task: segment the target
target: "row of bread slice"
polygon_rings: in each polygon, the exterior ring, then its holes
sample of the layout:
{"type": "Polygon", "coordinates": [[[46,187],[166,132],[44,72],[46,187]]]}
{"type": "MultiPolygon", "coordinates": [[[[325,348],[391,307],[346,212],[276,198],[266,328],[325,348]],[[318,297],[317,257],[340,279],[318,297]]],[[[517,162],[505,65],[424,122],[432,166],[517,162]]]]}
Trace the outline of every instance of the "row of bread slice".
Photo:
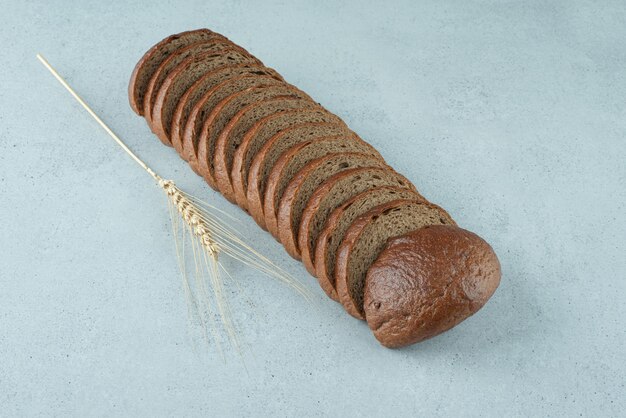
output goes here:
{"type": "MultiPolygon", "coordinates": [[[[259,60],[221,35],[207,30],[198,30],[175,35],[162,41],[146,53],[135,68],[129,88],[131,106],[139,114],[144,116],[153,132],[166,144],[172,146],[209,185],[250,213],[257,222],[283,244],[290,255],[301,260],[331,298],[339,301],[352,316],[366,319],[364,304],[366,275],[387,244],[388,240],[430,225],[455,225],[443,209],[426,201],[409,181],[389,167],[377,151],[351,131],[340,118],[325,109],[306,94],[288,83],[274,70],[264,66],[259,60]]],[[[394,342],[376,334],[378,339],[390,347],[394,342]]]]}

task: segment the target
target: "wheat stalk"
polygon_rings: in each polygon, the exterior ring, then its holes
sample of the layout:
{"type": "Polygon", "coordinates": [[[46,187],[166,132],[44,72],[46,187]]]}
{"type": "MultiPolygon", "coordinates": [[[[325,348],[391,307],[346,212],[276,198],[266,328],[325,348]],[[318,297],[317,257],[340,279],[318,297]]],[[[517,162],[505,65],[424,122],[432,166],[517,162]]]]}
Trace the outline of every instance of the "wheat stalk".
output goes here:
{"type": "Polygon", "coordinates": [[[234,219],[226,213],[178,188],[173,181],[165,179],[156,173],[127,146],[102,120],[41,55],[37,54],[38,59],[123,150],[155,180],[157,184],[165,193],[171,218],[177,259],[181,273],[190,319],[198,321],[204,338],[208,342],[212,337],[221,353],[220,339],[213,315],[218,315],[232,346],[241,353],[241,347],[228,302],[224,294],[224,275],[238,286],[237,282],[220,261],[222,256],[227,256],[283,282],[293,288],[311,303],[311,294],[300,282],[248,245],[238,230],[224,220],[224,216],[234,219]],[[186,246],[188,241],[193,259],[193,279],[189,278],[186,262],[187,255],[186,246]]]}

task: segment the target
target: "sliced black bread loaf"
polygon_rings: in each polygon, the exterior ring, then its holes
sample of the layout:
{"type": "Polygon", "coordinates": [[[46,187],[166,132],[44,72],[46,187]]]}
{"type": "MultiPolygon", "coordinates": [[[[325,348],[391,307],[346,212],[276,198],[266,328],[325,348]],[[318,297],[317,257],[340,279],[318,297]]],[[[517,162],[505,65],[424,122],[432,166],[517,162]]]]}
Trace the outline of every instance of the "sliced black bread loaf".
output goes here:
{"type": "Polygon", "coordinates": [[[346,125],[340,118],[324,109],[320,107],[309,107],[311,108],[289,110],[279,113],[271,114],[259,120],[247,131],[242,140],[233,157],[233,163],[231,171],[231,181],[235,194],[235,198],[238,205],[243,208],[248,209],[247,192],[247,182],[249,169],[253,158],[263,145],[271,138],[278,133],[296,125],[307,123],[317,123],[324,122],[341,124],[346,125]]]}
{"type": "Polygon", "coordinates": [[[159,90],[165,81],[168,75],[178,67],[184,61],[203,53],[212,52],[214,53],[225,50],[236,50],[246,54],[248,53],[244,50],[236,46],[227,40],[215,39],[215,40],[199,42],[174,51],[157,69],[154,73],[149,83],[144,99],[144,116],[150,124],[152,120],[152,110],[159,90]]]}
{"type": "Polygon", "coordinates": [[[340,173],[330,178],[317,188],[309,199],[303,211],[297,237],[302,261],[306,268],[311,274],[315,275],[314,256],[318,237],[325,224],[330,213],[349,199],[363,192],[385,186],[392,186],[409,189],[415,192],[417,198],[421,198],[413,184],[403,176],[388,167],[383,168],[357,168],[340,173]]]}
{"type": "Polygon", "coordinates": [[[202,173],[212,187],[220,187],[227,198],[237,200],[265,221],[269,230],[284,241],[288,252],[297,259],[302,249],[309,271],[315,271],[324,290],[332,297],[339,298],[346,310],[356,317],[367,316],[368,324],[379,341],[387,347],[397,347],[429,338],[454,326],[480,309],[494,292],[500,281],[500,266],[494,251],[481,237],[457,227],[443,209],[422,200],[414,189],[401,187],[385,177],[395,175],[376,151],[337,121],[297,120],[295,115],[323,113],[320,106],[245,51],[222,36],[206,30],[175,35],[164,40],[150,50],[136,67],[129,86],[129,99],[135,112],[145,115],[151,129],[169,146],[173,138],[177,151],[202,173]],[[240,105],[244,96],[279,87],[287,90],[240,105]],[[242,112],[246,108],[262,109],[271,101],[284,103],[264,113],[242,112]],[[307,129],[313,125],[330,130],[323,137],[307,129]],[[315,166],[323,159],[333,160],[331,166],[315,166]],[[234,68],[256,69],[235,74],[234,68]],[[308,109],[304,112],[292,112],[293,109],[308,109]]]}
{"type": "Polygon", "coordinates": [[[278,97],[251,104],[242,109],[233,117],[222,131],[216,142],[214,161],[214,172],[219,191],[230,201],[235,203],[234,191],[231,183],[230,174],[232,168],[234,153],[240,145],[246,132],[258,121],[269,115],[278,113],[294,109],[313,108],[321,108],[318,104],[312,101],[309,97],[301,98],[280,98],[278,97]]]}
{"type": "Polygon", "coordinates": [[[167,76],[156,97],[151,114],[151,129],[166,145],[170,145],[169,132],[174,111],[182,95],[201,77],[208,72],[220,68],[245,63],[263,65],[260,61],[246,53],[236,49],[225,49],[221,51],[201,53],[193,56],[182,62],[167,76]]]}
{"type": "Polygon", "coordinates": [[[212,71],[204,75],[190,87],[180,99],[173,116],[170,131],[170,139],[173,146],[184,159],[183,144],[183,133],[186,123],[193,108],[207,93],[213,94],[215,87],[226,81],[232,80],[239,77],[246,76],[257,79],[262,79],[265,77],[270,77],[280,81],[284,81],[280,75],[274,70],[263,66],[246,64],[242,64],[212,71]]]}
{"type": "Polygon", "coordinates": [[[364,167],[387,167],[384,161],[374,155],[351,153],[340,153],[327,155],[312,161],[295,174],[287,186],[280,202],[277,215],[279,236],[281,242],[292,257],[300,260],[300,250],[298,244],[297,236],[303,211],[311,196],[318,187],[328,179],[341,172],[355,168],[364,167]]]}
{"type": "Polygon", "coordinates": [[[450,216],[441,208],[432,204],[405,200],[390,202],[376,207],[356,219],[347,230],[337,252],[335,271],[336,288],[340,301],[348,313],[357,318],[364,319],[363,299],[366,274],[369,268],[385,247],[388,239],[397,236],[431,225],[456,225],[450,216]]]}
{"type": "Polygon", "coordinates": [[[295,144],[280,156],[269,172],[264,200],[264,217],[267,230],[279,241],[280,237],[278,222],[278,215],[280,203],[289,184],[294,178],[306,165],[315,160],[332,154],[349,153],[365,154],[378,158],[381,162],[385,162],[378,152],[370,145],[353,134],[347,134],[317,138],[313,140],[295,144]]]}
{"type": "Polygon", "coordinates": [[[248,210],[250,214],[261,227],[266,228],[264,215],[263,204],[268,177],[271,169],[281,154],[295,144],[324,137],[341,135],[352,136],[357,136],[342,123],[322,122],[298,124],[277,133],[268,140],[255,155],[250,165],[247,184],[247,192],[248,210]]]}
{"type": "MultiPolygon", "coordinates": [[[[213,129],[213,122],[207,122],[208,119],[219,117],[222,113],[216,110],[226,105],[224,100],[228,98],[229,102],[233,100],[236,95],[255,87],[284,86],[285,83],[268,76],[257,76],[246,75],[226,80],[208,91],[194,106],[189,116],[185,126],[182,140],[183,142],[183,159],[189,162],[192,168],[198,173],[198,148],[203,132],[203,128],[206,124],[208,129],[213,129]]],[[[214,146],[214,142],[212,142],[211,156],[213,154],[214,146]]],[[[216,129],[216,139],[219,133],[216,129]]]]}
{"type": "Polygon", "coordinates": [[[130,79],[128,91],[130,105],[134,112],[141,116],[144,114],[143,109],[144,98],[146,93],[152,76],[161,64],[164,61],[175,51],[194,43],[216,39],[227,39],[222,35],[218,34],[207,29],[200,29],[185,32],[170,36],[164,39],[155,45],[146,52],[136,65],[130,79]]]}
{"type": "Polygon", "coordinates": [[[215,178],[215,157],[217,146],[217,142],[222,132],[239,112],[251,105],[266,100],[278,98],[303,99],[309,97],[292,86],[282,83],[275,85],[268,85],[252,87],[230,95],[218,103],[204,121],[198,141],[197,158],[195,162],[198,171],[213,188],[217,189],[217,182],[215,178]]]}
{"type": "Polygon", "coordinates": [[[320,285],[327,295],[335,301],[339,301],[335,286],[335,278],[334,273],[337,250],[342,241],[346,231],[356,218],[377,206],[396,200],[415,200],[419,202],[425,202],[411,189],[388,186],[365,191],[349,199],[331,212],[326,221],[323,229],[318,235],[315,251],[315,274],[320,285]]]}

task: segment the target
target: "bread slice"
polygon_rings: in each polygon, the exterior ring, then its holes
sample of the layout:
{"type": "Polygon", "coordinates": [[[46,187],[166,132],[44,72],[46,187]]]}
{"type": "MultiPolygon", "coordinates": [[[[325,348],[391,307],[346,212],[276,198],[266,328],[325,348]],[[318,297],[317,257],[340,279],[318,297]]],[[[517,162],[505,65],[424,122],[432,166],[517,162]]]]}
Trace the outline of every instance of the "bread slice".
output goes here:
{"type": "Polygon", "coordinates": [[[376,207],[356,219],[347,230],[337,252],[335,271],[336,288],[340,301],[348,313],[359,319],[364,319],[363,299],[365,280],[368,269],[377,258],[386,245],[388,239],[397,236],[431,225],[456,225],[450,217],[443,209],[433,204],[417,202],[410,200],[399,200],[390,202],[376,207]]]}
{"type": "Polygon", "coordinates": [[[128,91],[130,105],[134,112],[141,116],[144,114],[143,108],[144,97],[148,87],[151,77],[163,61],[167,59],[171,53],[179,49],[194,43],[216,39],[227,39],[222,35],[218,34],[207,29],[200,29],[180,33],[168,37],[162,40],[147,51],[136,65],[131,76],[129,84],[128,91]]]}
{"type": "Polygon", "coordinates": [[[309,97],[303,98],[282,98],[278,97],[251,104],[240,110],[230,121],[221,133],[216,142],[214,161],[215,168],[214,172],[219,191],[230,201],[235,203],[234,191],[231,183],[230,174],[232,168],[234,153],[240,145],[246,132],[253,127],[256,122],[269,115],[287,111],[293,109],[316,108],[321,108],[318,104],[312,101],[309,97]]]}
{"type": "Polygon", "coordinates": [[[385,186],[365,191],[347,200],[331,212],[326,221],[324,227],[318,236],[315,251],[315,274],[321,287],[332,300],[339,301],[335,286],[335,278],[334,273],[337,250],[342,241],[346,231],[356,218],[377,206],[396,200],[413,200],[420,202],[425,202],[414,190],[392,186],[385,186]]]}
{"type": "Polygon", "coordinates": [[[330,122],[345,125],[343,121],[337,116],[320,107],[313,107],[309,108],[289,110],[284,112],[269,115],[259,120],[247,131],[242,140],[233,157],[233,163],[231,171],[231,180],[237,204],[244,209],[248,209],[247,194],[247,181],[249,169],[253,158],[263,145],[274,135],[293,126],[305,123],[326,122],[330,122]]]}
{"type": "Polygon", "coordinates": [[[311,196],[302,214],[298,234],[298,246],[301,252],[301,259],[306,268],[311,274],[315,276],[314,256],[318,237],[325,224],[330,213],[336,208],[340,206],[347,200],[365,191],[384,186],[393,186],[413,190],[416,194],[416,198],[420,197],[414,185],[403,176],[388,168],[358,168],[345,171],[332,177],[322,184],[311,196]]]}
{"type": "MultiPolygon", "coordinates": [[[[230,97],[234,101],[234,95],[241,94],[251,88],[258,87],[281,86],[285,88],[284,83],[271,77],[265,76],[258,76],[246,75],[226,80],[209,90],[193,107],[184,128],[183,139],[183,159],[185,159],[196,173],[200,174],[198,168],[198,148],[203,131],[203,127],[207,119],[219,117],[217,116],[222,114],[213,110],[225,104],[222,101],[230,97]]],[[[209,122],[209,128],[213,130],[213,124],[209,122]]],[[[292,91],[291,87],[286,87],[286,90],[292,91]]],[[[221,132],[216,130],[216,136],[221,132]]],[[[214,151],[210,151],[212,156],[214,151]]],[[[212,145],[214,149],[214,141],[212,145]]],[[[227,119],[224,124],[228,122],[227,119]]]]}
{"type": "Polygon", "coordinates": [[[343,153],[356,153],[370,155],[384,161],[378,152],[370,144],[351,134],[317,138],[311,141],[302,142],[295,145],[279,157],[269,173],[264,200],[264,217],[267,230],[279,241],[278,215],[280,203],[289,184],[299,171],[312,161],[329,155],[343,153]]]}
{"type": "Polygon", "coordinates": [[[179,64],[166,78],[158,93],[152,109],[151,129],[166,145],[170,145],[169,138],[169,131],[175,107],[186,90],[203,75],[208,72],[220,68],[245,63],[263,65],[260,61],[246,53],[236,49],[226,49],[216,52],[208,52],[195,55],[179,64]]]}
{"type": "Polygon", "coordinates": [[[281,242],[292,257],[300,260],[300,250],[298,244],[297,236],[303,211],[314,191],[324,182],[336,174],[350,169],[362,167],[389,167],[378,156],[358,153],[338,153],[319,158],[312,161],[295,174],[287,186],[280,202],[277,216],[279,236],[281,242]]]}
{"type": "Polygon", "coordinates": [[[266,228],[264,215],[263,204],[268,177],[271,169],[281,154],[295,144],[307,141],[311,141],[321,137],[343,135],[356,137],[357,136],[342,123],[322,122],[324,123],[313,122],[298,124],[277,133],[268,140],[255,155],[250,165],[247,184],[247,194],[248,210],[250,214],[261,227],[266,228]]]}
{"type": "Polygon", "coordinates": [[[217,190],[217,183],[215,179],[215,158],[217,141],[220,135],[234,117],[243,109],[252,104],[265,100],[277,98],[309,98],[306,94],[288,84],[280,83],[275,85],[251,87],[227,97],[218,103],[204,121],[198,140],[197,160],[190,159],[190,164],[196,164],[196,172],[202,175],[211,187],[217,190]]]}
{"type": "Polygon", "coordinates": [[[183,158],[183,132],[189,116],[195,104],[208,92],[212,92],[215,87],[221,83],[227,81],[243,76],[253,77],[258,79],[270,77],[280,81],[284,81],[280,75],[274,70],[263,66],[245,64],[228,67],[209,72],[203,76],[190,87],[180,99],[176,107],[172,120],[170,131],[170,139],[173,146],[183,158]]]}
{"type": "Polygon", "coordinates": [[[156,70],[150,80],[144,99],[144,115],[150,125],[152,122],[152,110],[159,90],[165,81],[168,75],[179,66],[183,62],[200,54],[210,52],[216,52],[226,50],[236,50],[248,55],[247,51],[231,43],[230,41],[221,39],[215,39],[215,40],[200,42],[189,45],[173,52],[156,70]]]}

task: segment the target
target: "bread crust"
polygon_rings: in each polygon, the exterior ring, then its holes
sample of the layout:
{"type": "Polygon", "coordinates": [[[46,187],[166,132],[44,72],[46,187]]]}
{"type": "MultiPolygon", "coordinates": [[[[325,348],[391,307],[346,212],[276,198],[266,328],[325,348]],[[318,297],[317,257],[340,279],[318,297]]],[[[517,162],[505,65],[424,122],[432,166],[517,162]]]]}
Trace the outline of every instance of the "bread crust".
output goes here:
{"type": "Polygon", "coordinates": [[[214,174],[218,189],[226,199],[233,203],[236,203],[233,186],[230,178],[232,158],[229,159],[228,154],[233,148],[235,143],[243,140],[233,132],[242,119],[250,112],[272,104],[278,104],[284,101],[286,108],[297,108],[311,106],[318,106],[305,94],[304,95],[298,94],[300,90],[294,89],[294,96],[277,97],[249,105],[239,111],[229,122],[220,134],[216,142],[215,153],[213,158],[214,168],[214,174]]]}
{"type": "MultiPolygon", "coordinates": [[[[213,60],[218,60],[227,55],[235,56],[239,56],[242,61],[259,65],[264,65],[259,61],[240,48],[225,48],[221,50],[206,52],[192,57],[179,64],[165,79],[156,96],[151,112],[151,118],[148,122],[152,130],[161,140],[166,145],[171,146],[169,138],[169,122],[166,115],[167,109],[167,105],[174,99],[172,95],[176,94],[175,87],[178,83],[179,79],[186,76],[190,68],[205,62],[207,63],[213,60]]],[[[226,67],[231,64],[224,64],[212,66],[208,71],[226,67]]],[[[198,77],[192,83],[196,81],[198,77]]]]}
{"type": "MultiPolygon", "coordinates": [[[[263,205],[264,197],[265,193],[261,191],[260,186],[263,179],[263,170],[266,164],[271,164],[270,158],[270,154],[274,153],[278,154],[278,158],[274,157],[274,163],[281,157],[276,151],[275,147],[287,137],[291,134],[299,133],[305,130],[318,128],[338,126],[337,132],[340,126],[333,123],[325,122],[320,123],[316,122],[295,125],[277,133],[265,143],[253,159],[248,172],[248,185],[246,193],[246,199],[248,203],[248,212],[259,225],[266,229],[263,205]]],[[[310,141],[316,136],[299,136],[304,139],[301,142],[310,141]]],[[[269,176],[271,172],[271,168],[267,175],[269,176]]],[[[350,131],[346,127],[346,133],[350,131]]],[[[325,134],[321,134],[317,137],[321,137],[325,134]]]]}
{"type": "Polygon", "coordinates": [[[315,248],[310,241],[311,228],[313,228],[313,222],[320,209],[321,204],[334,193],[336,185],[343,181],[349,180],[353,183],[349,193],[354,193],[349,198],[362,192],[369,190],[373,192],[377,187],[386,186],[397,186],[412,190],[415,194],[416,199],[423,199],[414,186],[410,181],[387,166],[388,167],[358,168],[344,171],[335,175],[326,181],[319,187],[315,191],[311,196],[303,212],[299,227],[298,236],[298,247],[300,250],[301,260],[308,272],[316,276],[315,260],[314,256],[315,248]],[[372,183],[377,184],[377,186],[368,185],[367,187],[361,184],[361,188],[356,187],[356,177],[370,177],[372,183]],[[379,180],[372,178],[374,176],[380,177],[379,180]]]}
{"type": "MultiPolygon", "coordinates": [[[[280,85],[283,83],[270,77],[238,77],[215,87],[204,95],[193,108],[186,124],[183,136],[183,157],[190,165],[194,172],[202,176],[201,171],[201,166],[199,158],[200,152],[200,147],[208,146],[208,143],[202,142],[208,140],[209,130],[213,128],[212,124],[215,118],[220,114],[221,110],[225,106],[238,95],[241,95],[255,88],[261,88],[280,85]],[[213,95],[218,94],[222,88],[226,87],[231,83],[236,84],[240,82],[244,84],[241,88],[236,90],[220,100],[211,108],[208,107],[209,102],[213,102],[213,95]],[[207,123],[208,118],[213,120],[207,123]]],[[[208,155],[208,149],[203,149],[203,155],[208,155]]]]}
{"type": "Polygon", "coordinates": [[[161,64],[151,77],[144,99],[143,107],[144,111],[144,116],[152,130],[155,131],[155,107],[160,89],[166,82],[169,75],[174,73],[179,70],[181,64],[192,61],[198,56],[223,51],[236,50],[247,56],[250,56],[243,48],[239,47],[226,39],[213,39],[211,40],[194,43],[175,51],[164,61],[161,64]]]}
{"type": "MultiPolygon", "coordinates": [[[[297,260],[301,260],[301,253],[298,244],[299,218],[301,214],[296,206],[299,199],[306,195],[310,196],[319,184],[309,184],[309,179],[313,177],[313,174],[330,166],[336,165],[341,168],[323,174],[320,184],[325,180],[342,171],[360,167],[376,167],[387,166],[383,161],[374,156],[360,153],[338,153],[328,155],[311,161],[294,176],[287,186],[279,204],[277,219],[278,232],[280,241],[291,256],[297,260]],[[313,190],[305,188],[313,186],[313,190]]],[[[307,206],[305,202],[303,207],[307,206]]]]}
{"type": "MultiPolygon", "coordinates": [[[[296,94],[290,85],[271,85],[257,86],[251,87],[237,93],[232,94],[224,99],[213,109],[208,117],[204,121],[198,141],[197,160],[189,160],[192,167],[196,166],[198,173],[203,176],[209,185],[214,189],[219,190],[215,174],[215,167],[217,146],[217,142],[221,134],[235,117],[242,109],[238,111],[232,116],[226,114],[228,121],[223,128],[218,128],[215,124],[218,119],[223,117],[226,110],[232,104],[248,95],[260,94],[259,95],[269,94],[271,98],[280,97],[295,96],[296,94]]],[[[245,108],[262,100],[250,98],[250,102],[243,107],[245,108]]]]}
{"type": "MultiPolygon", "coordinates": [[[[335,287],[334,262],[330,267],[328,257],[332,255],[336,256],[339,245],[342,241],[345,233],[335,236],[341,222],[343,221],[347,211],[363,202],[365,206],[362,212],[355,213],[351,222],[360,215],[370,210],[374,207],[395,200],[403,200],[414,199],[417,201],[427,202],[411,189],[404,189],[397,187],[385,186],[378,188],[365,191],[353,197],[334,210],[329,216],[324,227],[317,240],[317,244],[315,250],[315,275],[321,287],[330,298],[338,302],[340,301],[335,287]],[[371,196],[375,193],[380,196],[386,196],[385,200],[374,200],[371,196]]],[[[347,224],[346,231],[349,226],[347,224]]]]}
{"type": "Polygon", "coordinates": [[[430,226],[392,239],[368,271],[364,296],[364,307],[368,324],[379,342],[386,347],[395,348],[419,342],[437,335],[453,327],[478,311],[496,291],[501,279],[500,263],[491,246],[476,234],[454,226],[430,226]]]}
{"type": "Polygon", "coordinates": [[[166,60],[172,52],[189,44],[199,39],[206,39],[217,38],[228,39],[222,35],[218,34],[207,29],[198,29],[184,32],[166,37],[148,50],[140,59],[136,65],[131,75],[128,88],[129,103],[133,111],[143,117],[143,97],[146,91],[148,84],[153,73],[149,70],[156,70],[162,61],[166,60]]]}
{"type": "Polygon", "coordinates": [[[279,81],[284,81],[280,75],[274,70],[263,66],[244,64],[238,64],[208,72],[193,84],[184,94],[180,99],[173,116],[170,131],[170,140],[172,145],[183,159],[186,159],[183,138],[186,123],[195,105],[205,97],[207,98],[221,86],[227,84],[234,79],[245,78],[258,79],[262,79],[266,76],[273,78],[279,81]],[[226,78],[220,80],[219,77],[229,74],[226,78]]]}
{"type": "Polygon", "coordinates": [[[292,180],[284,178],[287,174],[285,171],[294,158],[307,147],[335,141],[338,145],[336,151],[330,151],[324,155],[336,154],[344,152],[352,152],[361,154],[370,152],[371,155],[376,155],[382,162],[384,160],[373,147],[355,135],[333,135],[335,136],[320,137],[313,140],[303,142],[294,145],[286,151],[277,159],[268,176],[265,194],[263,198],[263,215],[267,229],[276,239],[280,241],[278,225],[278,213],[281,200],[284,194],[278,195],[278,189],[283,180],[292,180]],[[345,144],[346,141],[354,141],[352,148],[349,144],[345,144]]]}
{"type": "MultiPolygon", "coordinates": [[[[343,123],[337,116],[330,113],[320,106],[314,105],[308,108],[295,109],[269,115],[256,122],[246,133],[243,138],[233,157],[230,179],[233,189],[236,203],[245,210],[249,210],[249,206],[247,198],[247,191],[248,169],[247,162],[251,159],[254,147],[258,147],[258,136],[265,126],[275,120],[279,119],[292,118],[294,122],[292,124],[286,123],[276,132],[279,133],[293,126],[299,117],[308,117],[316,122],[328,122],[343,123]]],[[[264,223],[259,225],[265,229],[264,223]]],[[[265,140],[271,140],[271,137],[265,140]]]]}

